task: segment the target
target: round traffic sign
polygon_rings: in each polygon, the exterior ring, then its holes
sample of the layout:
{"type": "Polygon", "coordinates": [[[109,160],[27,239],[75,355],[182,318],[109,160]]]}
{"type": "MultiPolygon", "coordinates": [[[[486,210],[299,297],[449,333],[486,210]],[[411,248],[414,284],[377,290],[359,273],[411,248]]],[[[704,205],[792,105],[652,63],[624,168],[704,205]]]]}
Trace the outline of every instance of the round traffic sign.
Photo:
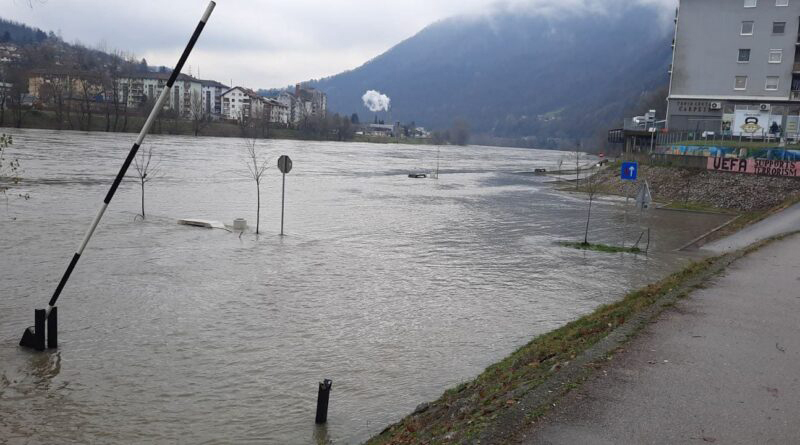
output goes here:
{"type": "Polygon", "coordinates": [[[293,164],[291,159],[286,155],[281,155],[278,160],[278,167],[280,171],[284,174],[288,174],[292,170],[293,164]]]}

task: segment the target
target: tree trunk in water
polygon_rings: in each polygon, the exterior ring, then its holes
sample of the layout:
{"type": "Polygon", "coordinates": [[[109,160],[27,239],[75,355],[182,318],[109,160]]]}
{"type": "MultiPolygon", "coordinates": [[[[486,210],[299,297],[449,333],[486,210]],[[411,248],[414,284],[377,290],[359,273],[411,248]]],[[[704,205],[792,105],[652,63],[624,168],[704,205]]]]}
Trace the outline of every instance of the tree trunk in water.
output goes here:
{"type": "Polygon", "coordinates": [[[256,182],[257,186],[257,228],[256,232],[257,236],[259,234],[260,220],[260,186],[259,181],[256,182]]]}
{"type": "Polygon", "coordinates": [[[145,186],[144,181],[142,181],[141,186],[141,202],[142,218],[144,219],[146,218],[145,211],[145,186]]]}
{"type": "Polygon", "coordinates": [[[585,233],[584,244],[588,244],[588,232],[590,223],[591,211],[592,206],[593,196],[590,195],[589,211],[588,211],[586,227],[585,233]]]}

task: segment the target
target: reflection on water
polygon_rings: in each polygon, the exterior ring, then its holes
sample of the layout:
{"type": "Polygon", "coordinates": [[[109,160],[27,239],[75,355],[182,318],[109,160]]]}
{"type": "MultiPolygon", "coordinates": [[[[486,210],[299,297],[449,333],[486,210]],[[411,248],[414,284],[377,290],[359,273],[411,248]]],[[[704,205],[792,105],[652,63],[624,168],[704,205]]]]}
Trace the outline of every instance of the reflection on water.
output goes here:
{"type": "MultiPolygon", "coordinates": [[[[255,189],[246,176],[242,140],[155,136],[150,139],[164,174],[148,185],[147,222],[134,221],[140,198],[134,183],[124,183],[59,302],[60,351],[36,355],[16,347],[24,327],[31,324],[34,309],[45,305],[126,153],[131,135],[15,130],[15,151],[24,166],[26,179],[19,192],[31,194],[31,200],[12,199],[7,210],[0,210],[0,287],[0,437],[46,442],[57,436],[64,442],[354,443],[369,437],[449,387],[472,377],[537,334],[548,331],[678,267],[686,260],[671,250],[721,222],[720,217],[651,211],[641,224],[654,230],[650,256],[610,255],[556,247],[557,240],[582,238],[587,205],[584,196],[555,192],[541,177],[517,172],[556,165],[561,152],[475,147],[443,147],[440,180],[412,180],[406,174],[435,167],[436,150],[432,147],[280,141],[263,143],[273,158],[286,153],[294,159],[294,170],[287,177],[287,237],[279,238],[280,174],[273,168],[263,186],[262,237],[177,226],[176,219],[193,217],[229,222],[240,216],[255,221],[255,189]],[[318,382],[325,377],[335,381],[326,428],[313,425],[318,382]]],[[[624,211],[618,199],[599,199],[593,209],[591,240],[618,244],[623,237],[624,211]]]]}

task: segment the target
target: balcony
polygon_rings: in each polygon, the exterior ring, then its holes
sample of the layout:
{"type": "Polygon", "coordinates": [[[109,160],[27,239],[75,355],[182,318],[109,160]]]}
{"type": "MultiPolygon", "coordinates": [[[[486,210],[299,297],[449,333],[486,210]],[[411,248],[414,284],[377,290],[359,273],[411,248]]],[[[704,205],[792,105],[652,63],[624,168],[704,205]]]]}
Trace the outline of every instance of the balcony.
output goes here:
{"type": "Polygon", "coordinates": [[[795,62],[793,66],[793,73],[800,73],[800,62],[795,62]]]}
{"type": "Polygon", "coordinates": [[[795,101],[800,101],[800,90],[795,90],[797,91],[791,91],[790,96],[790,100],[795,101]]]}

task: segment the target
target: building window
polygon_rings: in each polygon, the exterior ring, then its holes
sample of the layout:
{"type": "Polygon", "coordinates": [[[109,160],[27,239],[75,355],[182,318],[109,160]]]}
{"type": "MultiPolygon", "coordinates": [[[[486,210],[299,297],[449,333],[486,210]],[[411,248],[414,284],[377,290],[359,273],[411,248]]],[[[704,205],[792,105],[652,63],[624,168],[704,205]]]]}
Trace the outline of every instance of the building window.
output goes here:
{"type": "Polygon", "coordinates": [[[757,6],[757,0],[744,0],[744,7],[747,8],[753,8],[757,6]]]}
{"type": "Polygon", "coordinates": [[[741,63],[748,63],[750,60],[751,49],[739,49],[738,62],[741,63]]]}
{"type": "Polygon", "coordinates": [[[748,77],[746,76],[736,76],[734,89],[737,90],[746,90],[748,77]]]}
{"type": "Polygon", "coordinates": [[[754,22],[752,21],[744,21],[743,23],[742,21],[741,31],[741,35],[753,35],[754,27],[754,22]]]}
{"type": "Polygon", "coordinates": [[[777,76],[768,76],[766,82],[766,84],[765,89],[769,91],[774,91],[778,90],[779,84],[779,77],[777,76]]]}
{"type": "Polygon", "coordinates": [[[789,0],[776,0],[776,6],[788,6],[789,4],[789,0]]]}
{"type": "Polygon", "coordinates": [[[769,52],[769,63],[776,64],[778,64],[782,62],[782,49],[771,49],[769,52]]]}
{"type": "Polygon", "coordinates": [[[774,22],[773,25],[773,34],[777,34],[781,35],[785,33],[786,22],[774,22]]]}

